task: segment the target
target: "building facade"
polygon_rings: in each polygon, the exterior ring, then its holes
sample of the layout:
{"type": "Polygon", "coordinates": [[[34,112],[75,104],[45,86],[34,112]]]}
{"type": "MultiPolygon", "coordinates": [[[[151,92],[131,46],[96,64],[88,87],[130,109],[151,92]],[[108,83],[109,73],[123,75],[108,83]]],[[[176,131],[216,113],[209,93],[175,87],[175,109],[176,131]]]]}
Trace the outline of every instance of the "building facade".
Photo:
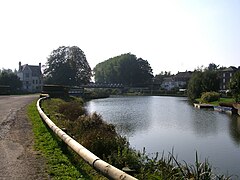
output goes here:
{"type": "Polygon", "coordinates": [[[224,91],[229,90],[229,84],[231,80],[231,79],[234,74],[238,69],[236,67],[232,66],[229,66],[231,67],[221,70],[219,74],[220,84],[220,91],[224,91]]]}
{"type": "Polygon", "coordinates": [[[19,63],[19,71],[18,69],[17,75],[20,79],[22,82],[22,90],[28,92],[41,92],[43,84],[43,77],[41,69],[41,63],[37,66],[25,64],[26,65],[22,65],[20,61],[19,63]]]}
{"type": "Polygon", "coordinates": [[[187,71],[185,72],[179,72],[175,75],[168,77],[164,78],[164,80],[162,84],[161,83],[161,88],[165,89],[166,90],[171,90],[175,88],[179,88],[177,89],[183,88],[185,89],[189,80],[190,80],[191,76],[192,76],[192,72],[191,71],[187,71]]]}

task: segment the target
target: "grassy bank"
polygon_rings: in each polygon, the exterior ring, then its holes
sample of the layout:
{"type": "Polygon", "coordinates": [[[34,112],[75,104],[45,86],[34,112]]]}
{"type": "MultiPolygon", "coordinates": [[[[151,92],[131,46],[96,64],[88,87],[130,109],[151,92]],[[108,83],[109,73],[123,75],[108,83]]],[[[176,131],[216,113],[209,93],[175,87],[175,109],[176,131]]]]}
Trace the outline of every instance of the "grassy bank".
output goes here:
{"type": "MultiPolygon", "coordinates": [[[[235,102],[234,98],[221,98],[217,101],[210,102],[207,104],[213,104],[211,105],[219,106],[221,104],[229,104],[230,102],[230,104],[235,102]]],[[[197,102],[200,103],[201,103],[201,98],[196,99],[197,102]]]]}
{"type": "MultiPolygon", "coordinates": [[[[58,127],[63,128],[69,135],[73,136],[76,140],[102,159],[120,169],[130,169],[132,174],[137,178],[142,179],[221,179],[227,179],[223,176],[219,176],[213,173],[211,167],[207,161],[203,162],[199,162],[197,154],[195,164],[191,165],[184,162],[182,163],[177,160],[173,155],[173,153],[162,154],[159,158],[158,154],[153,158],[146,155],[145,151],[142,152],[132,149],[126,139],[117,134],[113,125],[108,124],[102,120],[101,116],[97,115],[96,113],[92,114],[88,114],[83,107],[83,101],[75,98],[65,100],[59,99],[51,99],[44,101],[43,106],[46,113],[50,114],[51,118],[58,127]]],[[[87,175],[87,179],[100,179],[100,175],[93,172],[93,170],[82,163],[82,160],[60,142],[56,144],[67,158],[73,167],[81,167],[75,171],[80,178],[86,177],[83,173],[87,175]]],[[[55,159],[60,159],[57,157],[53,157],[48,160],[55,159]]],[[[48,146],[44,143],[43,150],[48,146]]],[[[54,140],[57,140],[55,136],[54,140]]],[[[53,138],[54,136],[50,133],[53,138]]]]}
{"type": "Polygon", "coordinates": [[[105,178],[97,174],[98,173],[94,170],[75,155],[71,150],[67,148],[63,141],[56,137],[52,132],[43,122],[40,117],[36,108],[36,102],[32,102],[28,107],[28,116],[32,123],[34,135],[35,136],[34,141],[35,141],[34,146],[36,150],[40,151],[45,158],[47,163],[47,171],[51,178],[52,179],[105,179],[105,178]]]}

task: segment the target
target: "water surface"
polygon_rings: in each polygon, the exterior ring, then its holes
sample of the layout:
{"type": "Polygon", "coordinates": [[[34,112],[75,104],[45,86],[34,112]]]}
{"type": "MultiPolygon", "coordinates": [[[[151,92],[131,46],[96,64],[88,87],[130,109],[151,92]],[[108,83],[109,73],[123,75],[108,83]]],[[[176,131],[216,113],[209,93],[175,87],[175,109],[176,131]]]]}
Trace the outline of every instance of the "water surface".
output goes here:
{"type": "Polygon", "coordinates": [[[142,150],[144,146],[148,153],[162,152],[169,153],[174,147],[174,153],[178,156],[178,160],[184,160],[190,163],[193,163],[195,159],[195,152],[197,151],[202,161],[206,159],[215,167],[215,171],[226,174],[226,175],[235,174],[240,177],[240,117],[236,116],[232,116],[225,114],[209,110],[196,109],[188,102],[186,98],[182,97],[141,96],[137,97],[129,97],[119,96],[110,98],[93,100],[87,103],[86,106],[89,112],[96,112],[102,115],[104,120],[117,126],[117,131],[129,139],[131,146],[138,150],[142,150]]]}

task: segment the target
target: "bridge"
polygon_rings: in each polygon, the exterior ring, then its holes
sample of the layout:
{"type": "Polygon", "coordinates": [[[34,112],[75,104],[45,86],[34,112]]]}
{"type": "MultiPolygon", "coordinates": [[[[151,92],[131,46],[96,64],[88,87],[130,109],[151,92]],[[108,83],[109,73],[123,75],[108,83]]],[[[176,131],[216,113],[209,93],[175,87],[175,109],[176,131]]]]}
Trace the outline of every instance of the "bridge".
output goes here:
{"type": "Polygon", "coordinates": [[[117,84],[111,83],[112,84],[104,83],[90,83],[86,85],[82,85],[78,87],[83,88],[117,88],[121,89],[124,88],[123,84],[119,84],[115,83],[117,84]]]}
{"type": "Polygon", "coordinates": [[[71,87],[69,91],[70,96],[71,95],[80,96],[84,94],[84,89],[88,88],[90,89],[97,88],[101,89],[99,88],[112,89],[119,89],[123,90],[124,88],[125,87],[121,84],[114,84],[98,83],[90,83],[86,85],[83,85],[75,87],[71,87]]]}

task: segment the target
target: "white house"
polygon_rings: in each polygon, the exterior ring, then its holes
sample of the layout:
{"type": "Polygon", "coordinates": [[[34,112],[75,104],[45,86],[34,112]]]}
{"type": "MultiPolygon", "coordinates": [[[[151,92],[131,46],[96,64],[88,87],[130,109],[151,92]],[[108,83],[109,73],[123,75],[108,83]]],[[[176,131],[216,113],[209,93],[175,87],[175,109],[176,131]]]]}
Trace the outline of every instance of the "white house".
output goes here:
{"type": "Polygon", "coordinates": [[[175,88],[183,88],[185,89],[190,78],[191,78],[192,72],[188,71],[184,72],[179,72],[175,75],[168,77],[164,78],[164,80],[162,84],[161,83],[161,88],[162,88],[166,90],[171,90],[175,88]]]}
{"type": "Polygon", "coordinates": [[[41,63],[37,66],[25,64],[26,65],[21,65],[21,62],[19,62],[19,69],[17,73],[17,75],[20,79],[22,82],[22,89],[23,91],[32,92],[39,92],[42,90],[43,82],[43,78],[41,68],[41,63]]]}

